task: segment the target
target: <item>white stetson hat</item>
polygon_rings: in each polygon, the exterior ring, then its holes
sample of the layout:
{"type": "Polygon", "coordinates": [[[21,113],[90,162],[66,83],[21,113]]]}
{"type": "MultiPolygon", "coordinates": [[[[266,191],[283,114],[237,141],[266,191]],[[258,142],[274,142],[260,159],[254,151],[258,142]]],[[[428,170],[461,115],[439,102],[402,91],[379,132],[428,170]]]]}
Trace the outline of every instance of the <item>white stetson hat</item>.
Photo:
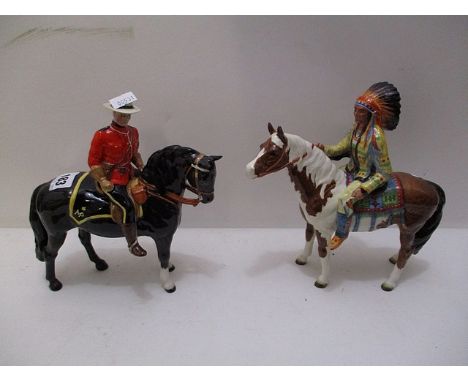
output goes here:
{"type": "Polygon", "coordinates": [[[109,100],[109,102],[103,104],[104,107],[108,109],[119,113],[126,114],[133,114],[142,110],[137,107],[132,102],[138,100],[132,92],[128,92],[123,94],[109,100]]]}

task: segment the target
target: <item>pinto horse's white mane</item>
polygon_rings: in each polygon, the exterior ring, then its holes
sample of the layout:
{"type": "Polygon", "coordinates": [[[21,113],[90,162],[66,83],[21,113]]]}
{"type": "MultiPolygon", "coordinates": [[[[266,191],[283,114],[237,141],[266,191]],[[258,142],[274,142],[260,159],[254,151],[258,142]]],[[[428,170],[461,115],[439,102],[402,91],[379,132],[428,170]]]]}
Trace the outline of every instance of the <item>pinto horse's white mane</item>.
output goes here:
{"type": "MultiPolygon", "coordinates": [[[[299,172],[306,168],[307,174],[311,176],[311,180],[318,185],[325,185],[330,183],[334,180],[337,185],[345,185],[345,175],[344,171],[338,168],[330,158],[319,148],[299,136],[285,133],[285,135],[288,141],[289,159],[290,163],[295,161],[299,172]]],[[[272,142],[281,147],[285,146],[283,143],[276,134],[272,134],[272,142]]]]}

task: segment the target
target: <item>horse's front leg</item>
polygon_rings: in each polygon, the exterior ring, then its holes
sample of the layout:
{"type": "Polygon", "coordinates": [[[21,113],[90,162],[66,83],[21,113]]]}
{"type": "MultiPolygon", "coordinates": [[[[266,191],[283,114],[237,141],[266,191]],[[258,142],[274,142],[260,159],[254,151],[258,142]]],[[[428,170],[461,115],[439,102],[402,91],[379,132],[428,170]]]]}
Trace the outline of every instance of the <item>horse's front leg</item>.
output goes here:
{"type": "Polygon", "coordinates": [[[300,265],[304,265],[307,264],[308,259],[311,255],[312,253],[313,243],[315,235],[315,232],[313,226],[307,223],[305,234],[306,241],[305,244],[303,252],[296,259],[296,264],[300,265]]]}
{"type": "Polygon", "coordinates": [[[82,230],[84,229],[79,229],[79,234],[78,234],[80,241],[85,248],[87,252],[89,259],[94,263],[97,270],[99,271],[103,271],[107,269],[108,268],[108,264],[102,259],[97,255],[91,242],[91,235],[89,232],[82,230]]]}
{"type": "Polygon", "coordinates": [[[170,259],[170,248],[172,241],[172,235],[164,238],[154,238],[157,247],[158,253],[158,257],[161,265],[160,276],[161,283],[164,289],[169,293],[175,292],[176,288],[175,284],[172,280],[170,274],[175,268],[169,261],[170,259]]]}
{"type": "Polygon", "coordinates": [[[327,239],[321,236],[320,232],[316,232],[318,245],[318,250],[319,256],[321,260],[321,273],[319,277],[316,281],[314,285],[319,288],[325,288],[328,284],[330,269],[330,265],[329,261],[330,257],[330,252],[327,245],[327,239]]]}

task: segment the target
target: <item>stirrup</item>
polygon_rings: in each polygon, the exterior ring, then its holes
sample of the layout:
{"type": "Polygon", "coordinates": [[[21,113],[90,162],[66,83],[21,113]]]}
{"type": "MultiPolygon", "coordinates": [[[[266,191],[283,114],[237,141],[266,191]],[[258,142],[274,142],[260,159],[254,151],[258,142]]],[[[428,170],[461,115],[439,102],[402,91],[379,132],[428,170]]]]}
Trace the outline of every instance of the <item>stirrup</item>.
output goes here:
{"type": "Polygon", "coordinates": [[[135,240],[132,244],[128,246],[129,250],[129,252],[135,256],[139,257],[143,257],[147,255],[147,253],[139,244],[137,240],[135,240]]]}
{"type": "Polygon", "coordinates": [[[347,238],[342,238],[338,236],[334,235],[333,236],[330,241],[329,245],[329,249],[332,250],[334,250],[338,248],[346,239],[347,238]]]}

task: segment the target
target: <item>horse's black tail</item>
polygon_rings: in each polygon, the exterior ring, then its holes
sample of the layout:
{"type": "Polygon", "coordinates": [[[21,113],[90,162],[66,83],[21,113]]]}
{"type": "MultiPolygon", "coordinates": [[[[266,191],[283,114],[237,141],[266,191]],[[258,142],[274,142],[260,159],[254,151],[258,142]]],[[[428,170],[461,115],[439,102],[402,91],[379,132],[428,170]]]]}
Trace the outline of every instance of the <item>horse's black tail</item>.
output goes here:
{"type": "Polygon", "coordinates": [[[34,233],[35,239],[35,249],[37,260],[44,261],[45,250],[48,240],[48,235],[40,219],[37,211],[36,204],[37,197],[40,187],[39,185],[34,191],[31,198],[29,220],[34,233]]]}
{"type": "Polygon", "coordinates": [[[413,253],[416,254],[426,243],[430,238],[432,234],[438,227],[442,218],[442,211],[446,201],[445,193],[442,188],[438,185],[432,182],[428,181],[435,188],[439,195],[439,202],[436,210],[432,216],[427,220],[423,227],[421,227],[419,231],[416,232],[413,247],[413,253]]]}

